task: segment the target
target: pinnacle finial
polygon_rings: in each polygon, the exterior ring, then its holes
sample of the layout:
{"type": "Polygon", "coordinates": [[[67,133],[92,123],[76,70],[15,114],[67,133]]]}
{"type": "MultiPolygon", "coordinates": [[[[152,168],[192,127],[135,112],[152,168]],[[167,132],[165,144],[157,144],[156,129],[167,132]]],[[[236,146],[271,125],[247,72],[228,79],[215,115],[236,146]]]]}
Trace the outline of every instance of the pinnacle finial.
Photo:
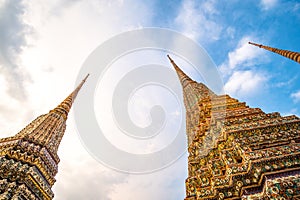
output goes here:
{"type": "Polygon", "coordinates": [[[91,74],[87,74],[86,77],[81,81],[85,82],[89,76],[91,74]]]}
{"type": "Polygon", "coordinates": [[[89,74],[86,75],[86,76],[76,88],[67,98],[63,101],[54,109],[49,112],[55,112],[61,114],[66,120],[68,115],[68,114],[77,95],[79,91],[83,85],[86,81],[89,76],[89,74]]]}
{"type": "Polygon", "coordinates": [[[181,71],[184,75],[184,73],[177,65],[172,58],[168,55],[167,56],[169,59],[171,63],[175,69],[177,71],[181,71]]]}
{"type": "Polygon", "coordinates": [[[174,62],[170,56],[168,55],[166,56],[169,58],[170,62],[174,62]]]}
{"type": "MultiPolygon", "coordinates": [[[[168,58],[175,69],[177,71],[183,71],[177,66],[177,65],[172,58],[168,55],[167,56],[168,58]]],[[[183,73],[184,72],[182,72],[182,73],[183,73]]]]}
{"type": "Polygon", "coordinates": [[[287,50],[283,50],[267,46],[265,46],[261,44],[257,44],[252,42],[247,42],[252,45],[257,46],[260,48],[262,48],[267,50],[278,54],[288,58],[295,61],[296,62],[300,63],[300,53],[296,52],[289,51],[287,50]]]}
{"type": "Polygon", "coordinates": [[[186,83],[192,81],[193,81],[190,77],[185,74],[177,65],[172,58],[168,55],[167,56],[169,59],[174,68],[175,69],[178,76],[180,80],[183,87],[185,87],[186,83]]]}

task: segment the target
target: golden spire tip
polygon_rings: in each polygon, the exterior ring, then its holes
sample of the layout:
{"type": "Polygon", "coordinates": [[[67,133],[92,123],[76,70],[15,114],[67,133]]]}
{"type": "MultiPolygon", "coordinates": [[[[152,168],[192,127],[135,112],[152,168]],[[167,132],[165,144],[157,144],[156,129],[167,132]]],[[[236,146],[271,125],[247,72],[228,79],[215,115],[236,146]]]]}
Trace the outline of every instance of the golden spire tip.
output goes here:
{"type": "Polygon", "coordinates": [[[249,41],[248,44],[255,45],[253,46],[258,46],[260,49],[262,46],[262,44],[257,44],[249,41]]]}
{"type": "Polygon", "coordinates": [[[83,80],[85,82],[89,76],[90,75],[89,72],[83,80]]]}
{"type": "Polygon", "coordinates": [[[170,56],[168,53],[167,56],[168,58],[172,64],[176,65],[174,61],[170,56]]]}
{"type": "Polygon", "coordinates": [[[287,50],[284,50],[280,49],[267,46],[265,46],[261,44],[251,43],[253,42],[247,42],[250,44],[264,49],[280,55],[290,59],[296,62],[300,63],[300,54],[299,52],[295,52],[287,50]]]}

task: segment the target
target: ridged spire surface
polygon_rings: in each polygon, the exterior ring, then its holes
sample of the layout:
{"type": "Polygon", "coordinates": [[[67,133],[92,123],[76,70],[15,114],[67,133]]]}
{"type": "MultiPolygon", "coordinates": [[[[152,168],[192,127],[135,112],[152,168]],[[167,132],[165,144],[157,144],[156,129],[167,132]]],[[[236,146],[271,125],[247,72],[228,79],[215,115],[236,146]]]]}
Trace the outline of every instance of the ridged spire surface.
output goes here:
{"type": "Polygon", "coordinates": [[[188,145],[192,144],[193,140],[194,140],[197,133],[199,131],[204,134],[208,128],[210,122],[205,120],[206,117],[211,117],[211,112],[206,112],[211,103],[211,99],[216,96],[207,86],[202,83],[199,83],[193,80],[184,73],[171,58],[169,55],[168,57],[177,73],[183,89],[183,95],[184,103],[186,110],[186,133],[187,137],[188,145]],[[195,124],[201,124],[201,127],[194,127],[195,124]]]}
{"type": "Polygon", "coordinates": [[[167,55],[176,72],[183,87],[185,87],[189,84],[194,82],[191,78],[186,75],[177,65],[172,58],[168,55],[167,55]]]}
{"type": "Polygon", "coordinates": [[[267,46],[265,46],[261,44],[257,44],[252,42],[248,42],[249,44],[259,47],[278,54],[288,58],[296,62],[300,63],[300,53],[298,52],[294,52],[286,50],[283,50],[267,46]]]}
{"type": "Polygon", "coordinates": [[[289,116],[283,117],[278,113],[264,113],[260,108],[251,108],[244,103],[227,95],[216,95],[210,91],[207,87],[202,84],[194,82],[185,75],[174,62],[170,59],[176,71],[183,86],[183,90],[186,109],[186,131],[188,142],[188,176],[186,180],[186,196],[185,200],[248,199],[300,199],[300,119],[295,116],[289,116]],[[193,101],[193,97],[198,97],[197,102],[193,101]],[[189,106],[190,102],[194,106],[189,106]]]}
{"type": "Polygon", "coordinates": [[[87,79],[89,75],[90,74],[88,74],[77,87],[65,100],[54,109],[52,111],[60,114],[66,119],[69,112],[76,97],[79,91],[87,79]]]}
{"type": "Polygon", "coordinates": [[[57,107],[46,114],[39,116],[17,134],[11,137],[0,139],[0,200],[19,199],[24,199],[28,200],[37,199],[41,199],[50,200],[55,196],[51,189],[56,180],[55,179],[58,169],[59,158],[57,152],[60,143],[64,134],[66,127],[66,121],[73,102],[82,86],[88,77],[88,74],[74,91],[61,103],[57,107]]]}
{"type": "Polygon", "coordinates": [[[181,83],[182,87],[183,87],[184,99],[185,106],[187,110],[192,109],[196,104],[200,98],[204,98],[210,95],[213,95],[213,92],[205,85],[201,83],[197,83],[197,82],[193,80],[182,71],[177,65],[172,58],[168,55],[167,55],[177,74],[181,83]]]}

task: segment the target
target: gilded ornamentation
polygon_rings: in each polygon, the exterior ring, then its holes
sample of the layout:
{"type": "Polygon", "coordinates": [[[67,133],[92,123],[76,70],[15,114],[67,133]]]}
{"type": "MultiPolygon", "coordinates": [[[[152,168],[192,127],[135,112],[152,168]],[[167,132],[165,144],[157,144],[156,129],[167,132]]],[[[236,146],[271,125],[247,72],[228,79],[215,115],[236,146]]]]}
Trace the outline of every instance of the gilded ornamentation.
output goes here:
{"type": "Polygon", "coordinates": [[[54,178],[58,171],[59,158],[57,152],[59,145],[65,131],[68,113],[77,94],[87,78],[87,76],[72,93],[58,106],[47,114],[38,117],[18,133],[14,136],[0,139],[0,200],[21,199],[25,199],[32,200],[37,199],[50,200],[55,196],[51,189],[56,180],[54,178]]]}
{"type": "Polygon", "coordinates": [[[300,172],[300,119],[295,116],[282,117],[277,112],[268,114],[264,113],[260,108],[250,108],[245,104],[227,95],[216,95],[207,87],[203,83],[198,83],[190,79],[170,58],[171,62],[177,73],[183,87],[184,99],[186,110],[186,130],[188,141],[188,149],[189,155],[188,162],[188,177],[186,180],[186,196],[185,200],[216,199],[278,199],[282,198],[289,199],[299,197],[300,189],[296,184],[300,185],[300,172]]]}

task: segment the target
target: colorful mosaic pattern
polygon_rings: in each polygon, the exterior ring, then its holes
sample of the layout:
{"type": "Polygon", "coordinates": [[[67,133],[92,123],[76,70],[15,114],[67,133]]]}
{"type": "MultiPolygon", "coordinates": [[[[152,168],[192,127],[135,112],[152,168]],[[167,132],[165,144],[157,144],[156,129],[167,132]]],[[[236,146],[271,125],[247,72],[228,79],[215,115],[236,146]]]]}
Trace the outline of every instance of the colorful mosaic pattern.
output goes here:
{"type": "Polygon", "coordinates": [[[250,108],[245,104],[227,95],[216,95],[203,84],[192,80],[170,59],[182,84],[184,95],[184,102],[186,109],[186,130],[188,141],[188,177],[186,180],[186,200],[215,199],[279,199],[279,197],[286,199],[291,199],[297,197],[299,192],[298,186],[300,180],[298,173],[300,166],[300,119],[295,116],[281,117],[279,113],[273,113],[267,114],[258,108],[250,108]]]}

